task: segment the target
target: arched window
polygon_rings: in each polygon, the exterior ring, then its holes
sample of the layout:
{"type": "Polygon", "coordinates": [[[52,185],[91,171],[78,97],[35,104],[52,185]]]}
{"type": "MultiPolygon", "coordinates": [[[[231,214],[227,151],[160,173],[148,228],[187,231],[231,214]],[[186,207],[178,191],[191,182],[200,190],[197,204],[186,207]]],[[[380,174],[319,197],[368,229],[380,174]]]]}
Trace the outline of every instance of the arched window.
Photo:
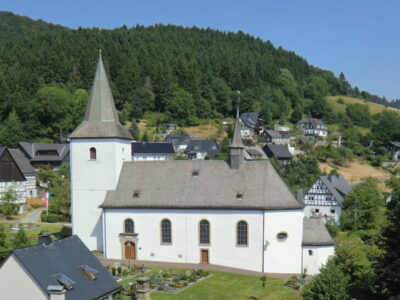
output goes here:
{"type": "Polygon", "coordinates": [[[172,238],[171,225],[171,221],[167,219],[163,219],[161,222],[161,243],[165,244],[169,244],[172,243],[172,238]]]}
{"type": "Polygon", "coordinates": [[[239,221],[237,224],[237,245],[248,245],[248,226],[247,222],[243,221],[239,221]]]}
{"type": "Polygon", "coordinates": [[[210,244],[210,225],[208,221],[206,220],[202,220],[200,221],[199,236],[200,244],[210,244]]]}
{"type": "Polygon", "coordinates": [[[124,232],[127,233],[134,233],[134,223],[132,219],[126,219],[124,223],[124,232]]]}
{"type": "Polygon", "coordinates": [[[97,157],[96,152],[96,148],[92,147],[90,149],[90,160],[96,160],[97,157]]]}

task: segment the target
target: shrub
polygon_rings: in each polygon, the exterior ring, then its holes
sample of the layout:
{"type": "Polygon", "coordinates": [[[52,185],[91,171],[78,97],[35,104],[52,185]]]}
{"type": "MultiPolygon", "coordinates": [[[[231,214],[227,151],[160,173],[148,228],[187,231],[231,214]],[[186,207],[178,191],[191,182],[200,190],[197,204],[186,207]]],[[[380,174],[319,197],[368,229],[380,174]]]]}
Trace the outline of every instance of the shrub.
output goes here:
{"type": "Polygon", "coordinates": [[[39,198],[30,198],[26,200],[27,206],[31,208],[36,208],[43,207],[44,205],[43,200],[39,198]]]}
{"type": "Polygon", "coordinates": [[[337,103],[341,104],[345,104],[345,103],[343,98],[339,98],[337,101],[337,103]]]}
{"type": "Polygon", "coordinates": [[[51,213],[47,214],[46,212],[43,212],[41,216],[41,221],[44,222],[52,223],[61,222],[69,222],[69,218],[65,217],[64,216],[51,213]]]}
{"type": "Polygon", "coordinates": [[[115,276],[116,276],[117,272],[116,267],[113,266],[111,269],[112,275],[115,276]]]}
{"type": "Polygon", "coordinates": [[[121,275],[122,271],[122,269],[119,265],[117,269],[117,274],[120,275],[121,275]]]}

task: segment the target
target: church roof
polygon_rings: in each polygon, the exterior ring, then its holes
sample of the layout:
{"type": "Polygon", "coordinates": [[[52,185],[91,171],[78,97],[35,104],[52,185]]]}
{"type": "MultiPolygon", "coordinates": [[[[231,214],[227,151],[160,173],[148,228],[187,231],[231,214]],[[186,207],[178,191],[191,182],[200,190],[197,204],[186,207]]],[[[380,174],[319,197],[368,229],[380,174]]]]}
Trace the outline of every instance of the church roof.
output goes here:
{"type": "Polygon", "coordinates": [[[248,161],[241,164],[239,169],[232,169],[226,161],[204,160],[175,160],[171,161],[156,161],[144,162],[138,161],[124,162],[116,190],[108,191],[105,200],[101,205],[102,208],[186,208],[209,209],[264,209],[268,210],[289,209],[300,209],[304,207],[292,194],[286,185],[279,176],[269,161],[248,161]]]}
{"type": "Polygon", "coordinates": [[[129,131],[120,124],[107,76],[102,59],[100,55],[92,88],[85,116],[83,121],[70,136],[70,138],[112,138],[133,139],[129,131]]]}
{"type": "Polygon", "coordinates": [[[241,132],[241,124],[239,116],[239,113],[237,113],[237,115],[234,126],[233,137],[230,147],[235,148],[244,148],[244,145],[242,141],[241,132]]]}
{"type": "Polygon", "coordinates": [[[304,218],[303,225],[303,245],[314,246],[335,245],[335,241],[334,240],[327,230],[323,221],[321,218],[304,218]]]}

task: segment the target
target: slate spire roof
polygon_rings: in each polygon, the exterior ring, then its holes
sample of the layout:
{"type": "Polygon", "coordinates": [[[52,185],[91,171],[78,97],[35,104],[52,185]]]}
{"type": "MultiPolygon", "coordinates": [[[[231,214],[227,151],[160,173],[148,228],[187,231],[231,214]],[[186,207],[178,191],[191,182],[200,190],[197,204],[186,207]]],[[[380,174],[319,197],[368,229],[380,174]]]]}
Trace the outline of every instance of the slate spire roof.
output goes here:
{"type": "Polygon", "coordinates": [[[107,76],[102,59],[101,52],[100,53],[94,80],[84,119],[80,125],[70,136],[70,138],[112,138],[133,139],[129,131],[120,124],[107,76]]]}
{"type": "Polygon", "coordinates": [[[239,115],[239,110],[237,110],[237,114],[234,126],[233,137],[232,142],[230,146],[232,148],[245,148],[241,137],[241,125],[239,115]]]}

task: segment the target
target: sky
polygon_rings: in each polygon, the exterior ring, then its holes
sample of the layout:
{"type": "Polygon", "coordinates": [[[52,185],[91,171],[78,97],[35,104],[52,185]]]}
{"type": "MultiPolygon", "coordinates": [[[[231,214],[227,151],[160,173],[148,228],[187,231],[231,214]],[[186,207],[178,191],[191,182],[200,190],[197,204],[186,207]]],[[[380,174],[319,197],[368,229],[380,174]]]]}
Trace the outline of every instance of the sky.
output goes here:
{"type": "Polygon", "coordinates": [[[57,0],[0,0],[0,9],[72,28],[89,27],[116,28],[124,25],[128,26],[162,24],[174,24],[189,27],[193,26],[217,29],[224,31],[242,31],[265,40],[269,40],[277,47],[281,46],[302,56],[310,63],[321,68],[331,70],[337,75],[342,71],[351,84],[369,92],[389,99],[400,98],[400,1],[396,0],[249,0],[133,0],[57,0]]]}

